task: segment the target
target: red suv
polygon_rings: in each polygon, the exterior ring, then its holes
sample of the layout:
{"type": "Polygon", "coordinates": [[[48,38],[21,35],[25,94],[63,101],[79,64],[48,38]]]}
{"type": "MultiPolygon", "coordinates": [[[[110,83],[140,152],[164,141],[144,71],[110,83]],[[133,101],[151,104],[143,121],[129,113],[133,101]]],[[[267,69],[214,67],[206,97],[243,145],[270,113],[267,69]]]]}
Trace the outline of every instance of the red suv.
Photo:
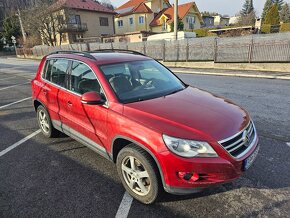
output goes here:
{"type": "Polygon", "coordinates": [[[254,124],[247,112],[230,101],[184,83],[168,69],[158,62],[137,52],[118,50],[100,50],[91,53],[67,51],[56,52],[43,58],[32,84],[34,106],[37,113],[38,122],[43,134],[48,137],[55,137],[60,132],[67,134],[116,164],[118,173],[125,188],[134,198],[146,204],[153,203],[163,189],[169,193],[178,194],[190,194],[210,186],[229,182],[240,177],[243,172],[248,169],[255,159],[259,151],[258,138],[254,124]]]}

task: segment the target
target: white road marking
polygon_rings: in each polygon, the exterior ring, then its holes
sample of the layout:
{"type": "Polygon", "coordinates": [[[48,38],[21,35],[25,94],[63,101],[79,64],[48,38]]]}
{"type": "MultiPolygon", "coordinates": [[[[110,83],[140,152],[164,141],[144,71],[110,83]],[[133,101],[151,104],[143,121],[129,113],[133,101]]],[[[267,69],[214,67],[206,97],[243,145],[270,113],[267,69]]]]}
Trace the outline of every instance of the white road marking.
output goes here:
{"type": "Polygon", "coordinates": [[[129,213],[130,209],[133,199],[126,191],[125,193],[122,200],[117,212],[116,216],[114,217],[117,218],[127,218],[129,213]]]}
{"type": "Polygon", "coordinates": [[[290,142],[285,143],[290,147],[290,142]]]}
{"type": "Polygon", "coordinates": [[[17,77],[15,76],[11,77],[5,78],[0,79],[0,81],[5,80],[11,79],[17,77]]]}
{"type": "Polygon", "coordinates": [[[27,83],[18,84],[6,87],[0,89],[0,91],[3,90],[4,90],[18,86],[24,85],[29,83],[31,82],[25,82],[27,83]]]}
{"type": "Polygon", "coordinates": [[[10,151],[14,149],[31,138],[35,136],[41,132],[41,130],[38,130],[36,131],[24,138],[10,146],[4,150],[0,152],[0,157],[4,155],[10,151]]]}
{"type": "Polygon", "coordinates": [[[31,99],[33,97],[27,97],[29,98],[25,98],[15,102],[10,103],[6,105],[0,106],[0,109],[2,109],[13,105],[16,104],[20,103],[27,100],[31,99]]]}

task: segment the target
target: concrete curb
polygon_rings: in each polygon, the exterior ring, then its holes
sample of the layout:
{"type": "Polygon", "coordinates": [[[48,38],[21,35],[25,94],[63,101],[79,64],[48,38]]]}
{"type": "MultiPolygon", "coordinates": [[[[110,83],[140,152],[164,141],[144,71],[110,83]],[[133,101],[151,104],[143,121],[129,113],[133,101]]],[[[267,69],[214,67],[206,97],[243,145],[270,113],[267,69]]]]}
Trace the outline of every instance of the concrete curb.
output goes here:
{"type": "Polygon", "coordinates": [[[257,78],[272,79],[289,80],[290,80],[290,76],[281,76],[263,75],[248,74],[230,73],[219,73],[205,72],[189,71],[185,71],[175,70],[171,68],[171,70],[175,73],[191,74],[202,75],[220,76],[227,76],[236,77],[253,78],[257,78]]]}
{"type": "Polygon", "coordinates": [[[276,72],[283,73],[290,73],[290,63],[215,63],[211,61],[203,62],[162,62],[161,60],[161,63],[168,67],[175,68],[179,68],[200,69],[209,69],[226,70],[247,71],[269,72],[278,73],[276,72]]]}

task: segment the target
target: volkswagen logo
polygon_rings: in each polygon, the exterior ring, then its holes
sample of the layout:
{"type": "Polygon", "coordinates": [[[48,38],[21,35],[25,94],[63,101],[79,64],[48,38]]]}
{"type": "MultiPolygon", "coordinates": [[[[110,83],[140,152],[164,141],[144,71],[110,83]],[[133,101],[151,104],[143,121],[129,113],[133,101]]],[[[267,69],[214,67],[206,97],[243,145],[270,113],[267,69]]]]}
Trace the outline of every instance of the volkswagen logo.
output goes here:
{"type": "Polygon", "coordinates": [[[242,138],[245,146],[248,147],[249,135],[247,130],[246,129],[243,133],[243,134],[242,138]]]}

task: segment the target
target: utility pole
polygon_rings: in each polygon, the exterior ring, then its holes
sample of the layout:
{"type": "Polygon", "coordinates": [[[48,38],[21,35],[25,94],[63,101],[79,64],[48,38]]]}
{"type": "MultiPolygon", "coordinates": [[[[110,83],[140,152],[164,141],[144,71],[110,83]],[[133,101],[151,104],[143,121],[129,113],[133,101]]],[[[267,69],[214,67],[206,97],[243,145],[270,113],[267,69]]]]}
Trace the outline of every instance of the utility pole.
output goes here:
{"type": "Polygon", "coordinates": [[[17,15],[19,19],[20,26],[23,38],[23,43],[26,44],[26,34],[24,29],[22,20],[21,15],[19,8],[17,8],[17,15]]]}
{"type": "Polygon", "coordinates": [[[176,41],[178,38],[178,0],[175,0],[174,3],[174,37],[176,41]]]}

